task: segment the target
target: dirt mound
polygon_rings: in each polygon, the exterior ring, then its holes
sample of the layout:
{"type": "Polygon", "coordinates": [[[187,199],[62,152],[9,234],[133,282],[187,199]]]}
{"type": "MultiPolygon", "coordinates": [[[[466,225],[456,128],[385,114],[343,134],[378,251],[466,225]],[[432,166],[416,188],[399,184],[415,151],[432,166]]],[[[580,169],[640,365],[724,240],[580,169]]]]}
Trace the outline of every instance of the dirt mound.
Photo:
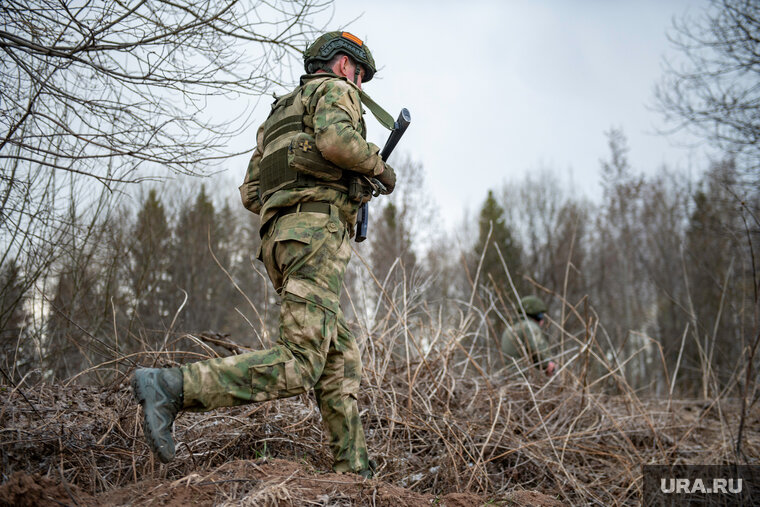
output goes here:
{"type": "MultiPolygon", "coordinates": [[[[298,506],[302,505],[331,506],[426,507],[433,505],[452,507],[474,507],[486,504],[490,500],[474,494],[452,493],[437,497],[416,492],[378,480],[367,480],[352,474],[319,473],[306,465],[278,459],[262,459],[254,461],[239,460],[228,463],[214,470],[199,471],[176,480],[164,479],[147,480],[92,496],[71,485],[62,484],[36,474],[16,473],[0,489],[0,505],[17,506],[75,505],[84,506],[160,505],[170,507],[191,505],[206,506],[258,505],[267,506],[298,506]]],[[[518,491],[494,502],[518,506],[562,506],[561,502],[536,492],[518,491]]]]}
{"type": "Polygon", "coordinates": [[[36,474],[31,475],[23,472],[15,472],[9,480],[0,486],[0,506],[27,507],[32,507],[54,505],[73,505],[82,500],[90,500],[89,495],[84,494],[74,485],[57,483],[53,480],[36,474]]]}

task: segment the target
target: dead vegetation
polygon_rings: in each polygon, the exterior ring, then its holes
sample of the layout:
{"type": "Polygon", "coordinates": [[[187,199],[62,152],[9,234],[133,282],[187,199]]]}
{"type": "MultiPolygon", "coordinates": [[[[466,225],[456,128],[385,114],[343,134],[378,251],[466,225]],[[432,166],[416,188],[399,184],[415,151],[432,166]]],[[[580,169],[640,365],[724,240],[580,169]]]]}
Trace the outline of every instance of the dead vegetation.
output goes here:
{"type": "MultiPolygon", "coordinates": [[[[541,495],[543,506],[555,501],[568,505],[637,505],[640,499],[642,464],[714,464],[736,462],[735,447],[740,401],[727,398],[695,401],[639,398],[609,366],[608,375],[616,379],[617,394],[606,393],[599,381],[590,384],[577,374],[576,361],[570,356],[559,375],[548,379],[531,370],[504,369],[486,374],[476,357],[463,354],[457,338],[418,357],[401,361],[382,337],[365,350],[365,374],[360,403],[370,451],[379,466],[376,480],[366,482],[356,476],[327,474],[331,461],[315,402],[307,396],[198,414],[182,413],[175,426],[178,459],[164,467],[154,460],[143,440],[139,422],[140,414],[129,393],[126,371],[105,388],[72,384],[4,385],[0,394],[0,446],[4,479],[0,497],[10,504],[12,484],[22,484],[14,472],[39,475],[78,503],[158,503],[178,505],[193,495],[193,502],[220,505],[427,505],[437,498],[449,505],[476,505],[489,499],[508,505],[539,504],[532,495],[541,495]]],[[[756,464],[760,455],[760,410],[753,406],[747,419],[741,459],[756,464]]],[[[162,363],[176,362],[177,353],[160,355],[162,363]]],[[[411,329],[407,329],[407,347],[415,337],[411,329]]]]}
{"type": "MultiPolygon", "coordinates": [[[[559,315],[572,315],[585,324],[573,331],[556,321],[553,328],[560,370],[549,379],[525,360],[510,362],[493,345],[495,307],[474,291],[470,300],[446,309],[448,317],[397,289],[390,293],[375,279],[385,299],[366,320],[360,318],[356,332],[363,355],[364,367],[360,406],[370,453],[378,465],[375,480],[328,473],[332,459],[322,431],[320,416],[312,395],[201,413],[182,412],[175,423],[177,458],[167,466],[156,462],[143,440],[139,410],[127,385],[134,364],[175,366],[205,357],[242,353],[249,349],[215,333],[167,335],[162,347],[107,361],[61,383],[30,383],[30,377],[0,385],[0,453],[3,469],[0,503],[14,504],[27,497],[83,505],[159,504],[250,505],[481,505],[487,501],[502,505],[639,505],[642,492],[642,464],[760,464],[760,420],[756,384],[740,385],[745,365],[738,364],[733,382],[713,397],[685,400],[668,395],[655,397],[637,391],[626,381],[626,364],[636,356],[621,356],[598,342],[603,330],[586,304],[582,316],[575,306],[567,305],[559,315]],[[82,384],[101,379],[111,379],[96,386],[82,384]]],[[[665,361],[651,363],[658,349],[649,345],[638,352],[674,386],[678,370],[669,373],[665,361]]],[[[351,308],[367,307],[351,299],[351,308]]]]}

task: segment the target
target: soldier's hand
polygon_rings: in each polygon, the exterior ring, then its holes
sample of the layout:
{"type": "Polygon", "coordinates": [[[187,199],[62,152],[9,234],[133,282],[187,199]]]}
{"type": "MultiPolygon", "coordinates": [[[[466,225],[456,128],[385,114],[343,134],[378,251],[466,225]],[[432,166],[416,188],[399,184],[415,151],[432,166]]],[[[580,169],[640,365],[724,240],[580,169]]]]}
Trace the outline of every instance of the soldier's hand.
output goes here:
{"type": "Polygon", "coordinates": [[[386,187],[386,191],[382,193],[388,195],[394,190],[396,182],[396,177],[395,172],[389,164],[385,163],[384,165],[385,167],[383,172],[375,177],[386,187]]]}

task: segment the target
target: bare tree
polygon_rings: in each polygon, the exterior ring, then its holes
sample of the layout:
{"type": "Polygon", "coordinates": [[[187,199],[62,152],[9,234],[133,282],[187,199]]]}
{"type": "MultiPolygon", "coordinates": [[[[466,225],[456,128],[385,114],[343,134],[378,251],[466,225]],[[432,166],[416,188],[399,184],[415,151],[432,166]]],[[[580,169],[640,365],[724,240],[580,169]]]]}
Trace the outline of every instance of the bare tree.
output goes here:
{"type": "Polygon", "coordinates": [[[550,170],[544,169],[528,175],[519,183],[505,184],[502,189],[500,202],[515,225],[514,229],[524,250],[525,273],[539,283],[565,296],[569,301],[577,301],[587,293],[582,274],[587,240],[590,204],[574,192],[550,170]]]}
{"type": "MultiPolygon", "coordinates": [[[[694,253],[696,259],[708,257],[702,268],[710,276],[716,277],[724,267],[719,261],[720,245],[707,245],[713,251],[701,249],[710,241],[703,231],[712,229],[733,238],[742,238],[743,245],[724,254],[738,265],[729,269],[723,281],[699,279],[691,281],[714,291],[705,293],[708,301],[718,293],[733,295],[737,280],[751,280],[753,302],[743,298],[741,308],[730,308],[731,302],[719,312],[698,315],[714,325],[703,336],[712,336],[711,352],[718,336],[726,336],[720,326],[727,325],[741,337],[743,327],[741,318],[726,324],[726,310],[729,318],[745,314],[744,305],[752,309],[754,320],[751,333],[753,337],[747,344],[748,357],[743,401],[746,405],[753,369],[753,358],[760,342],[760,294],[757,272],[757,243],[760,236],[760,109],[760,4],[753,0],[711,0],[710,6],[699,20],[685,18],[674,24],[673,43],[686,58],[686,64],[678,68],[669,66],[661,84],[655,91],[660,109],[679,128],[693,131],[725,152],[729,161],[725,168],[735,165],[737,170],[710,169],[707,176],[709,191],[695,196],[696,208],[690,227],[690,246],[697,249],[694,253]],[[729,276],[731,269],[740,269],[741,274],[729,276]],[[734,203],[726,206],[725,199],[734,203]]],[[[737,441],[737,453],[740,449],[741,429],[737,441]]],[[[712,360],[712,353],[703,352],[712,360]]],[[[694,332],[701,323],[696,321],[694,332]]]]}
{"type": "Polygon", "coordinates": [[[228,117],[215,119],[208,111],[216,99],[257,97],[283,78],[290,55],[298,52],[312,35],[311,16],[327,7],[330,0],[280,0],[244,5],[232,0],[220,2],[187,0],[171,1],[88,2],[76,4],[54,0],[9,1],[0,3],[0,166],[0,236],[4,250],[21,261],[24,249],[45,242],[56,244],[54,233],[28,234],[39,224],[65,220],[66,199],[80,193],[87,180],[72,181],[62,176],[91,177],[117,192],[120,184],[169,171],[197,174],[219,159],[230,155],[226,140],[250,120],[243,112],[237,122],[228,117]]]}
{"type": "Polygon", "coordinates": [[[196,174],[205,165],[228,155],[224,141],[240,127],[228,118],[214,120],[206,110],[216,95],[228,98],[259,96],[282,79],[288,55],[302,50],[315,31],[309,17],[329,6],[330,0],[278,0],[251,5],[233,0],[214,2],[209,0],[88,2],[77,5],[56,0],[8,1],[1,5],[0,49],[4,54],[0,68],[0,97],[3,109],[0,118],[0,159],[5,175],[13,161],[23,161],[25,166],[49,168],[93,176],[104,183],[135,180],[134,170],[142,166],[167,168],[182,173],[196,174]],[[117,159],[112,165],[103,162],[108,158],[117,159]]]}
{"type": "Polygon", "coordinates": [[[111,359],[120,349],[118,342],[112,342],[112,322],[117,318],[113,310],[123,305],[123,293],[127,284],[122,285],[122,266],[126,264],[128,236],[123,217],[117,213],[112,201],[113,196],[104,190],[94,204],[90,202],[80,206],[75,195],[71,197],[68,213],[60,237],[61,244],[49,272],[40,277],[37,285],[42,284],[36,305],[44,307],[44,330],[39,330],[44,374],[60,378],[68,377],[107,358],[111,359]]]}
{"type": "MultiPolygon", "coordinates": [[[[292,80],[288,65],[314,35],[313,16],[329,7],[332,0],[277,0],[253,2],[194,0],[128,0],[124,2],[76,2],[52,0],[7,1],[0,3],[0,231],[0,267],[7,269],[12,258],[19,268],[17,284],[27,297],[39,299],[47,286],[62,285],[74,259],[82,254],[116,201],[92,189],[92,183],[101,182],[101,191],[117,193],[123,190],[125,184],[169,173],[199,174],[231,154],[228,139],[249,124],[249,107],[271,87],[292,80]],[[236,118],[213,116],[221,100],[240,100],[236,118]],[[40,292],[31,290],[39,281],[40,292]]],[[[56,294],[45,293],[49,305],[56,294]]]]}
{"type": "Polygon", "coordinates": [[[679,67],[669,64],[662,82],[656,89],[656,98],[660,108],[676,127],[693,131],[747,163],[748,174],[756,184],[758,163],[760,158],[760,4],[754,0],[711,0],[710,8],[698,19],[685,18],[675,22],[671,40],[687,61],[679,67]]]}

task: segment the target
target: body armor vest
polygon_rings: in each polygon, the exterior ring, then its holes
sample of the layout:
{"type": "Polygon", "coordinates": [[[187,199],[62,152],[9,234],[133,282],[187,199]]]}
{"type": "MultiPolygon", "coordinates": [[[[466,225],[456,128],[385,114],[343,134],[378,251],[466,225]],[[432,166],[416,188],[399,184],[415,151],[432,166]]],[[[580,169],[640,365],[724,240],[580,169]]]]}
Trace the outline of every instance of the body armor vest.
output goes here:
{"type": "MultiPolygon", "coordinates": [[[[309,108],[304,106],[303,95],[304,86],[302,84],[292,92],[277,99],[272,106],[272,110],[263,127],[263,137],[262,158],[260,162],[260,195],[262,203],[275,192],[282,189],[310,187],[320,185],[338,189],[345,192],[349,190],[349,171],[344,171],[338,166],[323,158],[317,148],[314,133],[313,115],[308,112],[313,111],[317,104],[308,103],[309,108]]],[[[366,130],[362,121],[362,137],[366,136],[366,130]]],[[[318,94],[313,94],[311,101],[318,101],[318,94]]]]}

